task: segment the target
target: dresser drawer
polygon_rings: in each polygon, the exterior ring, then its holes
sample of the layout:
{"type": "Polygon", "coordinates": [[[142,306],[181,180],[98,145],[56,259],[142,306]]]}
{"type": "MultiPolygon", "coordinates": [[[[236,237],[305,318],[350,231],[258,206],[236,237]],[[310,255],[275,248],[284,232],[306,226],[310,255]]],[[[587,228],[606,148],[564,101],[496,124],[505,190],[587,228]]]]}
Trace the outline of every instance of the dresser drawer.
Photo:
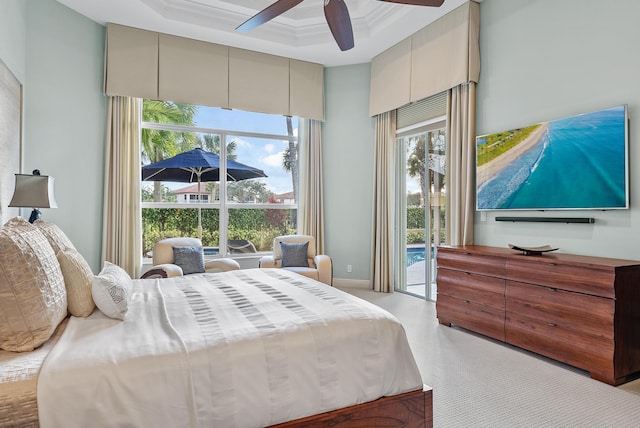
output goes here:
{"type": "Polygon", "coordinates": [[[511,313],[507,313],[505,326],[506,342],[534,352],[585,370],[596,373],[599,378],[615,379],[613,359],[614,353],[614,340],[595,336],[585,333],[566,329],[552,324],[534,320],[511,313]]]}
{"type": "Polygon", "coordinates": [[[444,267],[468,272],[479,273],[486,276],[505,277],[506,273],[506,257],[498,255],[491,255],[473,252],[458,248],[439,247],[437,254],[437,267],[444,267]]]}
{"type": "Polygon", "coordinates": [[[546,324],[613,340],[614,336],[614,320],[615,304],[614,300],[600,297],[511,281],[506,281],[506,311],[524,317],[541,320],[546,324]]]}
{"type": "Polygon", "coordinates": [[[508,279],[515,281],[530,283],[592,295],[608,298],[615,298],[614,284],[615,280],[615,270],[605,267],[599,268],[595,266],[589,268],[555,261],[551,258],[542,257],[534,258],[530,256],[511,257],[507,262],[508,279]]]}
{"type": "Polygon", "coordinates": [[[501,341],[505,341],[505,334],[504,311],[495,309],[489,306],[476,304],[465,300],[459,299],[446,295],[442,295],[438,294],[436,305],[437,316],[441,324],[454,324],[467,329],[496,339],[501,341]]]}
{"type": "Polygon", "coordinates": [[[487,276],[444,268],[438,268],[437,277],[437,283],[438,295],[446,295],[473,302],[482,305],[487,305],[499,310],[503,311],[505,307],[505,299],[504,295],[505,287],[505,279],[487,276]]]}

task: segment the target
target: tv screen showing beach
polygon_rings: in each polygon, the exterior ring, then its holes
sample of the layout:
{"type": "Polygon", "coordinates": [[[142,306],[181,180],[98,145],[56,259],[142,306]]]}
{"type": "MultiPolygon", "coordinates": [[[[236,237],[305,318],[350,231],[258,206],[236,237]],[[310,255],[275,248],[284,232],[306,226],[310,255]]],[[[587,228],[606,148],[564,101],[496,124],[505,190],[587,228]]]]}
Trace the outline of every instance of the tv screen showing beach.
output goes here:
{"type": "Polygon", "coordinates": [[[626,106],[624,105],[538,124],[522,128],[476,137],[476,162],[477,210],[497,210],[622,209],[628,208],[627,115],[626,106]]]}

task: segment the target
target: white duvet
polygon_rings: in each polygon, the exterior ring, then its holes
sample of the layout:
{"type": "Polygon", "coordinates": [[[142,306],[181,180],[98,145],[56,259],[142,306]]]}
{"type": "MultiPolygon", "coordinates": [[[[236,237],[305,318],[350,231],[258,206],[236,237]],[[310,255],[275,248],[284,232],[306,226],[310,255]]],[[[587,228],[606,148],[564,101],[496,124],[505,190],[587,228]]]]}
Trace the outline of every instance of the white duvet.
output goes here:
{"type": "Polygon", "coordinates": [[[39,420],[42,427],[261,427],[422,388],[422,380],[401,325],[391,314],[369,303],[336,289],[287,271],[278,269],[255,269],[154,280],[136,280],[129,310],[124,321],[107,318],[97,310],[88,318],[71,318],[63,336],[47,358],[38,379],[39,420]]]}

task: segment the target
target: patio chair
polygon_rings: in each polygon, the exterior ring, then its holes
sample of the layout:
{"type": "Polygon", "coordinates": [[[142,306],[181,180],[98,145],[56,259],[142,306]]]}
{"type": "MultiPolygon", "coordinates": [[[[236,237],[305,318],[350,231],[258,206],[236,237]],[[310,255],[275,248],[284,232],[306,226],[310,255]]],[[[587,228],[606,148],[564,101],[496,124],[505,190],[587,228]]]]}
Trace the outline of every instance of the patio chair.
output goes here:
{"type": "Polygon", "coordinates": [[[256,253],[257,251],[254,245],[251,241],[242,239],[228,239],[228,247],[229,253],[234,254],[239,254],[256,253]]]}
{"type": "Polygon", "coordinates": [[[202,249],[202,244],[201,240],[197,238],[181,237],[169,238],[158,241],[154,246],[152,255],[153,261],[153,267],[144,273],[140,278],[156,278],[160,277],[165,278],[185,275],[185,274],[206,272],[210,273],[241,269],[239,265],[235,260],[227,258],[221,258],[205,261],[202,249]],[[176,261],[174,255],[178,255],[179,259],[176,261]]]}
{"type": "Polygon", "coordinates": [[[276,237],[273,244],[273,255],[261,257],[259,264],[259,268],[279,268],[289,270],[332,286],[332,259],[327,255],[317,255],[315,239],[313,236],[305,235],[288,235],[276,237]]]}

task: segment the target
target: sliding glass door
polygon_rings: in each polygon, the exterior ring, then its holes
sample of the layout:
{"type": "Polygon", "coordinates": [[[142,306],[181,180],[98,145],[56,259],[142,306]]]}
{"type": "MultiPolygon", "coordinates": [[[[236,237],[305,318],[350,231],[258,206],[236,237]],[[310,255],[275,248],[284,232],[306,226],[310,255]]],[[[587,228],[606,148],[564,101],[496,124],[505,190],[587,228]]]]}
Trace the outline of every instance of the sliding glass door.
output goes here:
{"type": "Polygon", "coordinates": [[[397,196],[396,256],[397,276],[395,283],[395,290],[432,300],[436,300],[436,273],[435,254],[437,246],[445,240],[445,141],[444,122],[436,121],[418,132],[400,137],[396,140],[398,165],[397,196]]]}

